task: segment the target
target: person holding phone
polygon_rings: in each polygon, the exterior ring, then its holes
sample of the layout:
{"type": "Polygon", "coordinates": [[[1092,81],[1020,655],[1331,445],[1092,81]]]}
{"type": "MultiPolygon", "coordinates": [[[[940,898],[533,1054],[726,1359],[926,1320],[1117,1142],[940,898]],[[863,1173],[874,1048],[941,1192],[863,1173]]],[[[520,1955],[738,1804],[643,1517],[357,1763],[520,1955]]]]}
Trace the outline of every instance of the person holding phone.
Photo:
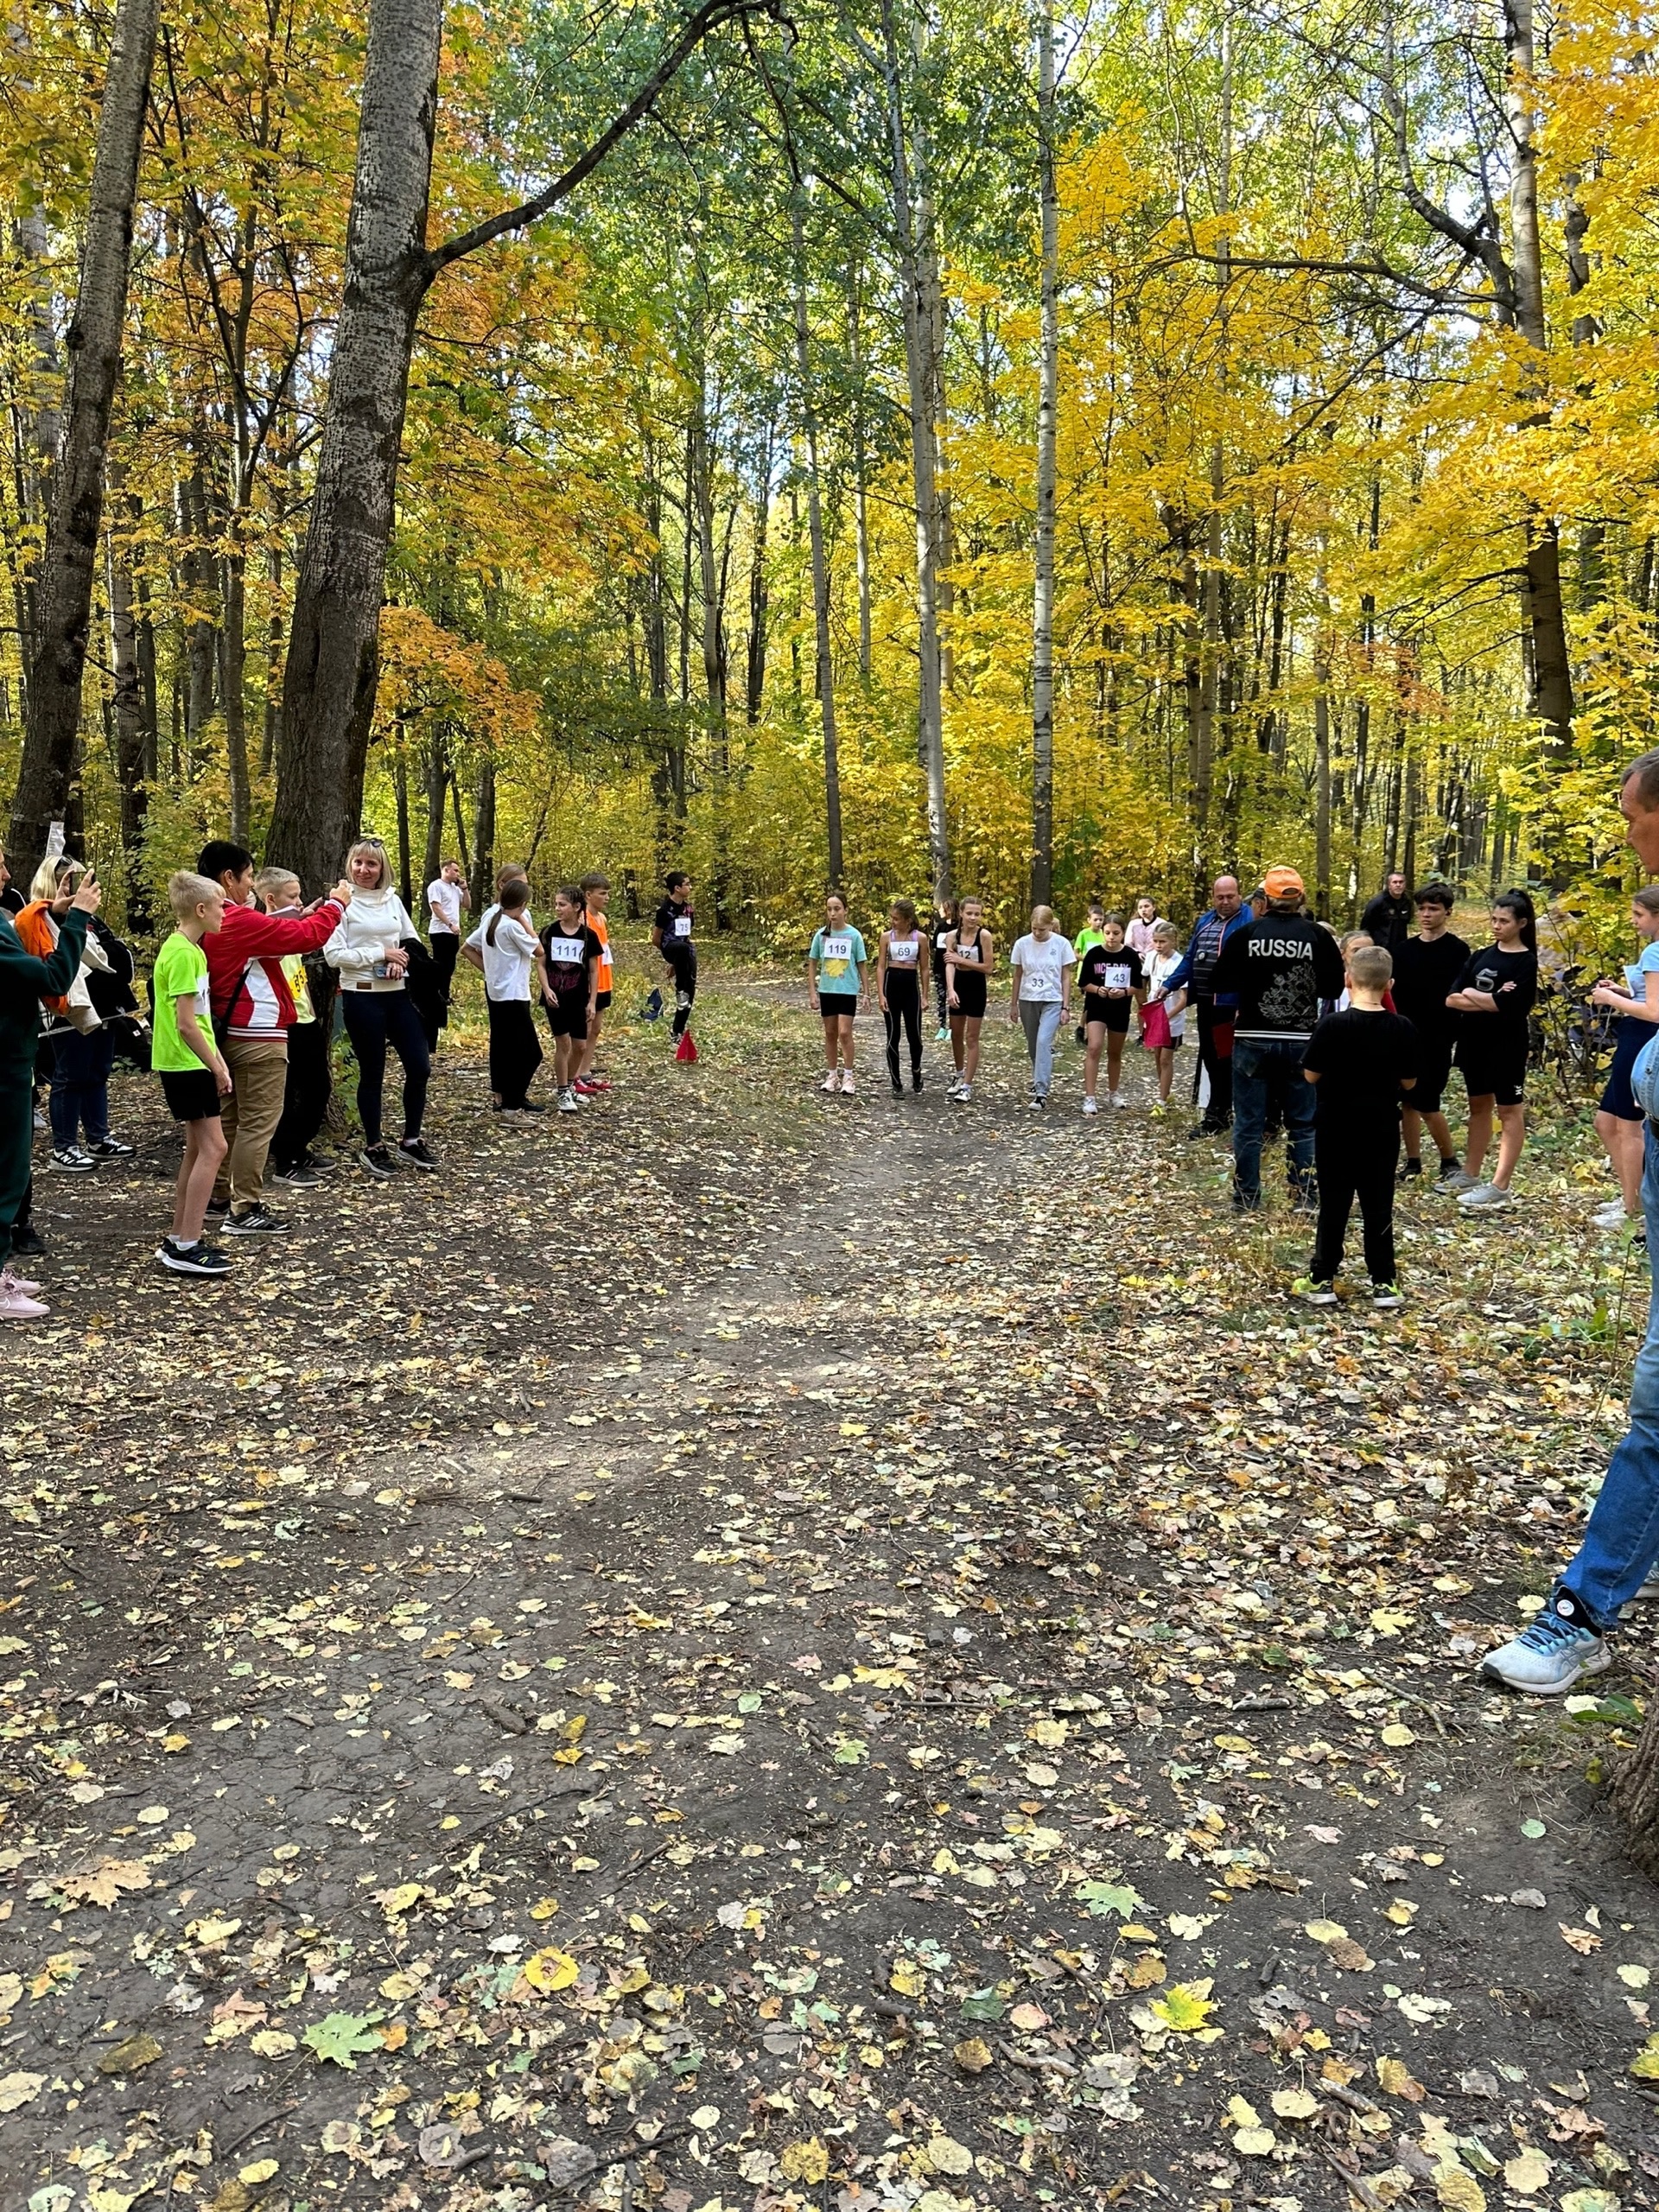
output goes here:
{"type": "Polygon", "coordinates": [[[25,1320],[44,1317],[51,1309],[35,1295],[40,1286],[19,1274],[13,1265],[13,1233],[30,1183],[35,1067],[42,1000],[64,996],[79,972],[89,918],[96,912],[103,895],[94,871],[87,870],[72,892],[57,891],[50,903],[58,939],[46,957],[28,950],[8,914],[0,912],[0,1319],[25,1320]]]}
{"type": "Polygon", "coordinates": [[[346,862],[352,903],[323,947],[324,958],[340,976],[342,1017],[359,1066],[357,1101],[365,1142],[358,1159],[376,1180],[391,1178],[398,1161],[429,1173],[440,1164],[421,1136],[430,1070],[430,1054],[420,1015],[406,986],[410,958],[405,944],[416,938],[414,925],[391,879],[385,846],[378,838],[365,837],[353,844],[346,862]],[[397,1055],[403,1070],[404,1134],[394,1153],[382,1140],[383,1095],[388,1048],[397,1055]]]}

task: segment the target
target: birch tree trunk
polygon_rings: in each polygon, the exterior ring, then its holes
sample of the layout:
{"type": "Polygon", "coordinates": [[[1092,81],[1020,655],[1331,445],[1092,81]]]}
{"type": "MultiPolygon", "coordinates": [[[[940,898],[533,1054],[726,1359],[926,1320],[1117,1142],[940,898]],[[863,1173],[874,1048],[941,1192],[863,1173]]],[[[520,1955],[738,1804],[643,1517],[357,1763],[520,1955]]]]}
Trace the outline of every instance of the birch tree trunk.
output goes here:
{"type": "Polygon", "coordinates": [[[925,774],[932,893],[937,905],[953,895],[945,788],[939,631],[938,575],[940,568],[938,427],[934,414],[933,325],[919,256],[911,187],[911,167],[893,0],[882,0],[883,71],[890,141],[891,175],[902,308],[916,530],[918,677],[918,751],[925,774]]]}
{"type": "Polygon", "coordinates": [[[865,375],[861,326],[861,289],[858,269],[849,264],[847,286],[849,363],[853,387],[851,429],[854,467],[854,499],[856,549],[859,635],[859,669],[861,680],[868,684],[872,672],[872,572],[868,516],[868,456],[864,415],[865,375]]]}
{"type": "Polygon", "coordinates": [[[67,814],[73,772],[95,575],[99,562],[110,418],[120,371],[137,174],[156,35],[158,0],[119,0],[98,130],[76,308],[66,340],[70,361],[36,592],[36,626],[28,686],[28,722],[6,848],[16,878],[26,882],[43,856],[50,823],[67,814]]]}
{"type": "Polygon", "coordinates": [[[111,540],[108,543],[107,593],[110,612],[116,760],[125,875],[126,918],[130,929],[142,935],[149,926],[149,905],[142,867],[147,799],[147,758],[149,749],[131,572],[127,554],[111,540]]]}
{"type": "Polygon", "coordinates": [[[828,881],[840,887],[843,874],[842,824],[830,601],[830,582],[823,520],[818,461],[818,426],[810,358],[805,276],[805,250],[800,186],[791,194],[792,237],[795,263],[794,321],[802,429],[806,455],[809,540],[814,601],[817,688],[823,753],[828,881]]]}
{"type": "Polygon", "coordinates": [[[1038,109],[1041,266],[1040,279],[1039,398],[1038,420],[1033,676],[1033,824],[1030,889],[1033,906],[1050,904],[1052,893],[1053,798],[1053,607],[1058,347],[1058,213],[1053,137],[1055,94],[1053,0],[1044,0],[1039,25],[1038,109]]]}

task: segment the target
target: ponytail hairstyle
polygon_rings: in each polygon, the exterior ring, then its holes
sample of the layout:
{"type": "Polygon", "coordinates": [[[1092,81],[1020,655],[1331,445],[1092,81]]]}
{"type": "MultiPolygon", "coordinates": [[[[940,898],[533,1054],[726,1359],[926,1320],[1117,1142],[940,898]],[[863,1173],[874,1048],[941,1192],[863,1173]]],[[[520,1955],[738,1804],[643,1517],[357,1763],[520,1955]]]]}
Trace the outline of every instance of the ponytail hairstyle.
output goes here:
{"type": "Polygon", "coordinates": [[[1535,955],[1537,947],[1535,905],[1529,893],[1523,889],[1511,888],[1497,895],[1492,901],[1493,907],[1510,912],[1520,922],[1522,943],[1525,949],[1535,955]]]}
{"type": "Polygon", "coordinates": [[[1640,907],[1649,915],[1659,915],[1659,884],[1648,886],[1633,893],[1631,903],[1640,907]]]}
{"type": "Polygon", "coordinates": [[[522,912],[529,901],[530,886],[524,878],[518,876],[501,886],[496,912],[493,914],[485,931],[486,942],[492,947],[495,945],[498,925],[504,916],[515,916],[522,912]]]}

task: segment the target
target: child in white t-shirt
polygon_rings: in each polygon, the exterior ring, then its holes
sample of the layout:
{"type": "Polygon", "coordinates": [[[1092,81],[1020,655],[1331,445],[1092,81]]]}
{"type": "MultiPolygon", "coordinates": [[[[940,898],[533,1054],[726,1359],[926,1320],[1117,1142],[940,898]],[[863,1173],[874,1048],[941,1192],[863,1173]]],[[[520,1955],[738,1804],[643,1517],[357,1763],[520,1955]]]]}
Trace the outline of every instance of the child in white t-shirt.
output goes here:
{"type": "Polygon", "coordinates": [[[491,1090],[499,1098],[501,1111],[518,1123],[525,1116],[544,1110],[527,1099],[528,1086],[543,1057],[533,1016],[531,973],[543,982],[543,953],[529,911],[529,885],[521,877],[502,886],[499,903],[462,946],[462,957],[483,970],[489,1027],[489,1076],[491,1090]]]}
{"type": "Polygon", "coordinates": [[[1181,963],[1179,934],[1173,924],[1159,920],[1153,931],[1153,950],[1145,968],[1146,996],[1141,1013],[1143,1041],[1147,1018],[1154,1006],[1161,1007],[1168,1022],[1169,1043],[1154,1047],[1160,1103],[1154,1111],[1160,1114],[1169,1106],[1176,1052],[1184,1040],[1186,995],[1184,990],[1168,993],[1168,978],[1181,963]]]}

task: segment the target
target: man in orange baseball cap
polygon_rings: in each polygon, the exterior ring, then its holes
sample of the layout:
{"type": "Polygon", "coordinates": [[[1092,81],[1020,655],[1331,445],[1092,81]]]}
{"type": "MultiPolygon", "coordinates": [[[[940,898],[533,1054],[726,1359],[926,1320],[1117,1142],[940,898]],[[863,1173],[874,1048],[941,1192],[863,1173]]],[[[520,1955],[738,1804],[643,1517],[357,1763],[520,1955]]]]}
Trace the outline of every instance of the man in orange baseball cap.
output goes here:
{"type": "Polygon", "coordinates": [[[1253,1211],[1261,1202],[1261,1154],[1270,1099],[1280,1101],[1286,1130],[1288,1177],[1292,1196],[1302,1207],[1313,1205],[1314,1088],[1301,1077],[1303,1058],[1324,1001],[1334,1001],[1344,989],[1344,964],[1335,938],[1322,925],[1301,915],[1306,889],[1300,874],[1288,865],[1274,865],[1263,877],[1268,911],[1226,941],[1215,972],[1215,991],[1237,993],[1233,1065],[1235,1208],[1253,1211]]]}

